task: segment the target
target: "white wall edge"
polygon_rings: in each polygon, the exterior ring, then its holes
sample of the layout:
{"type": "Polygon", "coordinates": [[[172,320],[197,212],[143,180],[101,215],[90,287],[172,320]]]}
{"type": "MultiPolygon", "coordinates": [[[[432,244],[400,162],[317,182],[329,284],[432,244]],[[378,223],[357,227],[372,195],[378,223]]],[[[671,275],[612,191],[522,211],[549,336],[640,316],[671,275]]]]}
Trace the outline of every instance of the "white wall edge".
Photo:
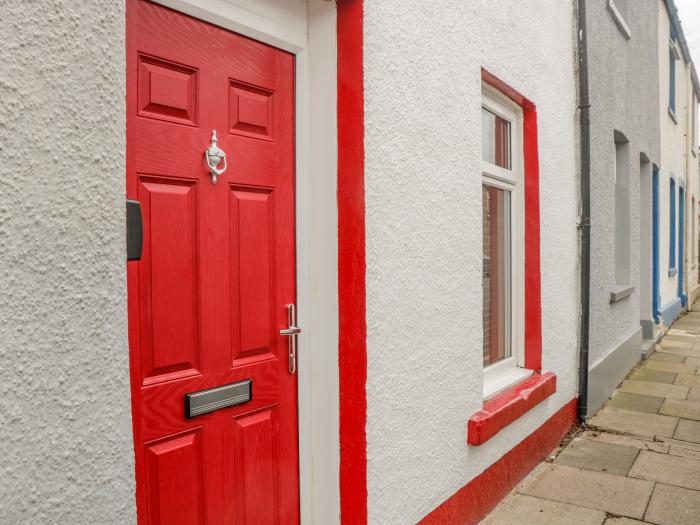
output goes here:
{"type": "Polygon", "coordinates": [[[336,3],[323,0],[153,0],[157,3],[194,17],[295,54],[296,239],[298,324],[303,329],[299,339],[298,395],[300,510],[301,524],[335,525],[340,523],[339,467],[339,416],[337,228],[337,86],[336,3]],[[278,8],[282,15],[293,5],[305,5],[306,17],[303,24],[280,15],[283,24],[264,14],[278,8]]]}

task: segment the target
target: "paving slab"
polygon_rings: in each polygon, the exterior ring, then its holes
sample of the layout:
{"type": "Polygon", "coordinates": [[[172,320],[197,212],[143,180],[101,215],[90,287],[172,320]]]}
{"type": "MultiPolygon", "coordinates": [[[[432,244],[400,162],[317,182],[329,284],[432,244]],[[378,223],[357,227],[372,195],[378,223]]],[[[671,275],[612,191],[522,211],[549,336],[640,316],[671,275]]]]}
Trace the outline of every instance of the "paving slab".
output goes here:
{"type": "Polygon", "coordinates": [[[483,520],[479,525],[539,525],[543,524],[560,525],[600,525],[606,520],[606,514],[601,511],[519,494],[515,494],[510,496],[497,506],[495,510],[483,520]]]}
{"type": "Polygon", "coordinates": [[[624,517],[611,517],[606,520],[604,525],[644,525],[649,523],[647,522],[624,517]]]}
{"type": "MultiPolygon", "coordinates": [[[[693,374],[697,370],[697,366],[682,363],[670,362],[657,359],[651,359],[644,362],[643,368],[648,369],[666,371],[672,372],[693,374]]],[[[663,355],[673,355],[671,354],[660,354],[663,355]]],[[[681,356],[675,356],[678,357],[684,358],[681,356]]]]}
{"type": "Polygon", "coordinates": [[[677,338],[664,338],[658,344],[663,348],[690,348],[694,345],[694,341],[689,339],[687,340],[680,340],[677,338]]]}
{"type": "Polygon", "coordinates": [[[517,491],[528,495],[604,511],[618,515],[641,519],[653,489],[653,482],[645,480],[636,479],[587,470],[583,470],[554,464],[550,464],[525,479],[517,491]]]}
{"type": "Polygon", "coordinates": [[[697,336],[682,334],[673,334],[669,333],[669,334],[663,337],[663,340],[670,341],[686,341],[695,342],[697,336]]]}
{"type": "MultiPolygon", "coordinates": [[[[687,357],[684,362],[685,364],[693,366],[700,366],[700,358],[692,357],[687,357]]],[[[662,354],[665,355],[673,355],[671,354],[662,354]]],[[[676,356],[674,357],[678,357],[680,356],[676,356]]]]}
{"type": "Polygon", "coordinates": [[[576,438],[562,451],[555,461],[556,464],[625,476],[634,462],[640,451],[638,448],[576,438]]]}
{"type": "Polygon", "coordinates": [[[605,407],[590,420],[590,424],[615,431],[628,433],[633,435],[651,438],[655,436],[672,437],[678,422],[678,418],[670,416],[644,413],[609,407],[605,407]]]}
{"type": "Polygon", "coordinates": [[[660,442],[666,444],[670,446],[675,446],[697,451],[700,451],[700,443],[697,443],[670,438],[660,437],[662,438],[658,438],[660,442]]]}
{"type": "Polygon", "coordinates": [[[664,347],[657,345],[657,351],[662,353],[666,353],[688,357],[700,357],[700,349],[695,345],[691,348],[664,347]]]}
{"type": "Polygon", "coordinates": [[[645,381],[625,380],[619,388],[620,391],[646,395],[677,399],[686,399],[688,393],[689,387],[685,386],[675,385],[645,381]]]}
{"type": "MultiPolygon", "coordinates": [[[[649,396],[640,394],[636,394],[627,392],[615,391],[611,399],[607,402],[607,406],[617,408],[635,411],[651,413],[658,413],[663,403],[665,398],[656,396],[649,396]]],[[[661,373],[669,373],[667,372],[658,372],[661,373]]]]}
{"type": "Polygon", "coordinates": [[[595,441],[620,445],[628,447],[634,447],[643,450],[649,450],[661,453],[668,453],[671,445],[665,441],[676,441],[671,438],[663,438],[664,441],[658,441],[646,440],[626,435],[618,434],[614,434],[606,432],[599,432],[588,430],[579,435],[580,438],[595,441]]]}
{"type": "Polygon", "coordinates": [[[687,359],[697,359],[695,358],[688,358],[684,356],[674,355],[676,354],[662,353],[655,351],[649,356],[647,361],[650,360],[655,360],[671,362],[682,363],[687,359]]]}
{"type": "Polygon", "coordinates": [[[668,454],[661,454],[641,450],[629,472],[628,476],[696,490],[700,490],[700,461],[668,454]]]}
{"type": "Polygon", "coordinates": [[[700,388],[695,387],[695,388],[691,387],[687,398],[689,401],[693,401],[700,402],[700,388]]]}
{"type": "Polygon", "coordinates": [[[699,334],[690,333],[689,334],[687,330],[683,329],[670,328],[667,331],[664,335],[664,337],[675,336],[680,336],[693,337],[699,334]]]}
{"type": "Polygon", "coordinates": [[[700,387],[700,375],[680,373],[677,374],[675,379],[674,384],[678,385],[682,385],[692,387],[700,387]]]}
{"type": "MultiPolygon", "coordinates": [[[[639,368],[629,376],[630,379],[640,381],[649,381],[653,382],[673,384],[678,374],[675,372],[663,371],[645,368],[639,368]]],[[[700,380],[700,376],[697,376],[700,380]]]]}
{"type": "Polygon", "coordinates": [[[700,422],[685,419],[681,419],[678,423],[677,428],[673,436],[674,439],[696,443],[700,443],[700,422]]]}
{"type": "Polygon", "coordinates": [[[694,322],[689,318],[681,317],[672,324],[672,329],[677,330],[681,330],[692,331],[698,328],[698,324],[694,322]]]}
{"type": "Polygon", "coordinates": [[[655,487],[652,497],[645,515],[645,519],[650,522],[661,525],[698,525],[700,522],[700,492],[688,489],[658,483],[655,487]]]}
{"type": "Polygon", "coordinates": [[[698,460],[700,461],[700,450],[695,450],[682,447],[675,445],[669,445],[669,454],[682,457],[698,460]]]}
{"type": "Polygon", "coordinates": [[[700,421],[700,402],[683,400],[666,399],[660,410],[661,414],[679,417],[679,418],[690,419],[700,421]]]}

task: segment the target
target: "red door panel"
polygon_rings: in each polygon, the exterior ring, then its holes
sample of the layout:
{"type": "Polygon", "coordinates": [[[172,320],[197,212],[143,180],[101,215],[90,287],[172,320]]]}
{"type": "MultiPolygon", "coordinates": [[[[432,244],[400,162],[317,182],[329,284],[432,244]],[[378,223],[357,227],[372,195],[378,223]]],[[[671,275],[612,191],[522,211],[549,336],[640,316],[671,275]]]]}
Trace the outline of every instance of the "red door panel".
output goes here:
{"type": "Polygon", "coordinates": [[[138,198],[142,206],[145,237],[140,269],[141,355],[143,385],[200,373],[200,355],[198,321],[199,316],[197,270],[197,202],[196,187],[193,182],[162,178],[158,179],[139,177],[138,198]]]}
{"type": "Polygon", "coordinates": [[[156,524],[186,523],[197,524],[204,523],[203,504],[202,460],[201,439],[199,429],[192,432],[166,439],[147,445],[147,481],[149,493],[148,497],[150,522],[156,524]]]}
{"type": "Polygon", "coordinates": [[[298,524],[297,379],[287,371],[287,341],[278,331],[287,326],[287,305],[295,302],[294,167],[294,60],[289,54],[143,0],[127,0],[127,197],[141,201],[145,241],[141,260],[127,263],[133,423],[135,444],[138,518],[140,524],[298,524]],[[252,400],[189,419],[185,418],[185,394],[251,379],[252,400]],[[215,128],[219,145],[227,154],[228,169],[214,185],[203,157],[215,128]]]}
{"type": "Polygon", "coordinates": [[[236,498],[239,503],[237,518],[239,523],[264,524],[280,522],[277,510],[278,478],[278,462],[274,436],[277,431],[276,410],[269,408],[256,413],[242,416],[235,419],[234,440],[236,444],[235,451],[235,462],[238,467],[236,471],[236,498]],[[261,457],[270,458],[272,461],[260,461],[261,457]]]}

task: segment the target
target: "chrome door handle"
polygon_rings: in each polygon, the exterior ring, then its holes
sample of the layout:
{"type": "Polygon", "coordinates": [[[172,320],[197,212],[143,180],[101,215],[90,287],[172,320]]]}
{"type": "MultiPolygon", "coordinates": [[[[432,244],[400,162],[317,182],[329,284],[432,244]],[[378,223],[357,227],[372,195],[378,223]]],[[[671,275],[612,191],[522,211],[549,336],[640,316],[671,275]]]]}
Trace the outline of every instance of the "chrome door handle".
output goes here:
{"type": "Polygon", "coordinates": [[[288,370],[290,374],[295,374],[297,366],[296,364],[297,354],[297,335],[301,333],[301,329],[296,326],[296,319],[295,304],[287,304],[288,318],[288,327],[279,331],[280,335],[289,337],[288,344],[288,370]]]}

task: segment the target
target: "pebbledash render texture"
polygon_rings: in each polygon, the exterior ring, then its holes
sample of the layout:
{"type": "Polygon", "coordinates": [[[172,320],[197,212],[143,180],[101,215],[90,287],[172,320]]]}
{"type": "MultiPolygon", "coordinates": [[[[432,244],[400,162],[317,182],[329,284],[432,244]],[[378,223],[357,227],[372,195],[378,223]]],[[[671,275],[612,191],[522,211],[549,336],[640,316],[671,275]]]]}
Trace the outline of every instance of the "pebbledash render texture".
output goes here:
{"type": "Polygon", "coordinates": [[[134,476],[127,331],[124,210],[125,180],[125,6],[123,0],[69,1],[41,0],[33,3],[7,2],[0,3],[0,145],[0,361],[0,411],[4,419],[0,451],[0,521],[6,523],[135,524],[134,476]]]}
{"type": "Polygon", "coordinates": [[[658,54],[658,7],[655,1],[614,3],[586,0],[588,33],[591,136],[591,297],[590,320],[589,393],[588,414],[593,416],[640,357],[643,338],[654,338],[651,293],[651,190],[653,165],[660,165],[658,54]],[[622,224],[616,215],[627,216],[627,224],[622,224]],[[616,180],[625,187],[616,187],[616,180]],[[613,292],[622,292],[613,299],[613,292]]]}
{"type": "MultiPolygon", "coordinates": [[[[573,424],[578,385],[579,285],[579,134],[576,2],[373,0],[225,0],[161,0],[153,12],[170,7],[197,18],[215,24],[297,53],[296,61],[296,166],[310,173],[298,173],[296,203],[309,213],[297,215],[297,282],[303,333],[299,349],[299,437],[300,478],[301,521],[329,523],[446,523],[479,519],[573,424]],[[521,287],[537,291],[521,308],[526,342],[518,379],[484,400],[484,242],[482,104],[485,99],[512,115],[514,148],[522,150],[522,189],[508,185],[520,223],[512,227],[525,246],[508,246],[539,260],[521,287]],[[305,237],[308,216],[321,234],[305,237]]],[[[5,417],[0,442],[0,521],[11,523],[133,524],[136,520],[125,259],[126,83],[125,31],[126,0],[39,0],[0,3],[0,370],[0,411],[5,417]]],[[[681,181],[698,196],[697,165],[688,170],[678,141],[687,139],[690,65],[679,61],[678,127],[668,120],[669,1],[586,0],[591,104],[592,252],[589,415],[594,413],[638,359],[644,343],[659,332],[652,307],[651,202],[654,167],[660,168],[663,207],[668,205],[668,181],[681,181]]],[[[661,222],[662,305],[680,298],[668,267],[668,222],[661,222]]],[[[192,179],[210,181],[206,170],[192,179]]]]}
{"type": "Polygon", "coordinates": [[[432,2],[388,0],[364,2],[365,147],[367,284],[367,482],[369,523],[406,523],[419,521],[509,451],[576,396],[577,314],[577,161],[574,9],[572,2],[482,2],[470,7],[459,1],[442,2],[438,10],[432,2]],[[466,420],[483,407],[482,338],[481,67],[526,96],[538,108],[542,302],[542,369],[557,374],[557,392],[522,416],[479,448],[467,446],[466,420]]]}

